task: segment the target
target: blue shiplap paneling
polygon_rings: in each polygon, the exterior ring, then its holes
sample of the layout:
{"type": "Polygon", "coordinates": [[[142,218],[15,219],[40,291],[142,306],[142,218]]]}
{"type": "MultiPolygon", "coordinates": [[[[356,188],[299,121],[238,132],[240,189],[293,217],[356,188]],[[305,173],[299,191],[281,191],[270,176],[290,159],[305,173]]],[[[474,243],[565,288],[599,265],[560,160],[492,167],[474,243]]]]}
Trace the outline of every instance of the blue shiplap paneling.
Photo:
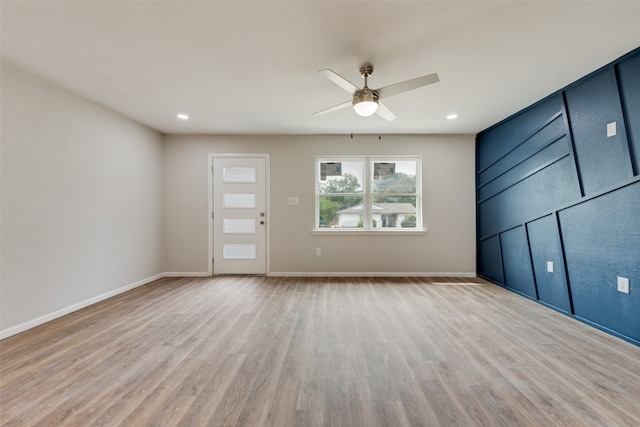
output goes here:
{"type": "Polygon", "coordinates": [[[562,116],[558,116],[552,120],[529,138],[525,140],[519,145],[496,162],[478,174],[478,184],[482,186],[499,177],[522,162],[526,161],[548,145],[566,134],[566,130],[564,124],[562,116]]]}
{"type": "Polygon", "coordinates": [[[507,287],[527,295],[532,298],[536,299],[537,297],[528,244],[526,232],[524,226],[522,226],[506,231],[500,234],[500,241],[502,249],[502,259],[504,268],[505,284],[507,287]]]}
{"type": "Polygon", "coordinates": [[[585,195],[589,195],[627,181],[633,177],[632,168],[618,89],[613,67],[608,67],[590,76],[584,81],[566,90],[567,111],[571,125],[576,152],[578,166],[582,180],[585,195]],[[617,122],[617,135],[607,138],[607,123],[617,122]]]}
{"type": "Polygon", "coordinates": [[[569,155],[569,146],[567,137],[564,136],[551,143],[535,154],[484,185],[479,187],[478,192],[478,199],[481,201],[494,195],[521,181],[542,168],[549,165],[565,156],[569,155]]]}
{"type": "Polygon", "coordinates": [[[570,202],[579,198],[579,188],[569,156],[564,158],[491,198],[481,203],[478,208],[479,224],[479,236],[491,235],[546,214],[556,207],[570,202]]]}
{"type": "Polygon", "coordinates": [[[477,163],[479,171],[483,170],[515,148],[534,133],[540,130],[541,126],[550,120],[553,116],[562,111],[562,98],[558,95],[550,98],[544,102],[505,122],[499,126],[489,129],[478,136],[479,140],[477,155],[479,159],[477,163]]]}
{"type": "Polygon", "coordinates": [[[571,306],[564,265],[564,258],[555,213],[528,223],[527,228],[532,260],[539,300],[555,307],[567,313],[571,313],[571,306]],[[553,262],[553,272],[547,272],[547,262],[553,262]]]}
{"type": "Polygon", "coordinates": [[[635,173],[640,175],[640,53],[626,60],[621,62],[618,66],[620,89],[622,101],[626,114],[627,132],[627,136],[629,140],[635,164],[635,173]]]}
{"type": "Polygon", "coordinates": [[[560,226],[564,244],[568,275],[571,285],[571,293],[576,315],[640,342],[640,181],[559,212],[560,226]],[[617,276],[630,278],[630,294],[617,292],[617,276]]]}
{"type": "Polygon", "coordinates": [[[504,285],[504,279],[501,256],[499,237],[496,235],[479,242],[478,248],[479,256],[479,268],[478,272],[481,276],[491,280],[496,283],[504,285]]]}

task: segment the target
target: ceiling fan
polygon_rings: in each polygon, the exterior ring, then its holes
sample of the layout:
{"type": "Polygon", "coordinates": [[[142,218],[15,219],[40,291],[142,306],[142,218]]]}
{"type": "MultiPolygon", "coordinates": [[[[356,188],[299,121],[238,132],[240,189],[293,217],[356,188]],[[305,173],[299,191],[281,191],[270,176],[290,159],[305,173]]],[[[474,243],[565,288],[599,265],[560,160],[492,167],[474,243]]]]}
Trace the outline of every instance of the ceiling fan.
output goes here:
{"type": "Polygon", "coordinates": [[[317,112],[312,115],[318,116],[345,108],[352,105],[357,114],[361,116],[366,117],[376,113],[388,121],[394,120],[397,117],[382,103],[381,98],[386,98],[440,81],[437,73],[427,75],[402,82],[390,85],[377,89],[370,89],[368,86],[368,77],[373,73],[373,66],[370,64],[365,64],[360,69],[360,73],[364,80],[364,85],[361,89],[336,73],[329,69],[320,70],[327,78],[353,96],[352,100],[337,105],[317,112]]]}

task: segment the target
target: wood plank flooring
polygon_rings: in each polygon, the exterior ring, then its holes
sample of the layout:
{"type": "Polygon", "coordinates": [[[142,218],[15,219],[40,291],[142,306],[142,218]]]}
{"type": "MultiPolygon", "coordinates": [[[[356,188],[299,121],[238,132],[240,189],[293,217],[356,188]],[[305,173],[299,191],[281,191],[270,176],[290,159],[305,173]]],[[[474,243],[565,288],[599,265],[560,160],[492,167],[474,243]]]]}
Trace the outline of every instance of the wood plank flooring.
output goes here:
{"type": "Polygon", "coordinates": [[[163,279],[7,339],[0,342],[0,425],[8,426],[523,426],[640,426],[640,348],[599,331],[480,279],[404,278],[291,278],[227,276],[210,278],[163,279]]]}

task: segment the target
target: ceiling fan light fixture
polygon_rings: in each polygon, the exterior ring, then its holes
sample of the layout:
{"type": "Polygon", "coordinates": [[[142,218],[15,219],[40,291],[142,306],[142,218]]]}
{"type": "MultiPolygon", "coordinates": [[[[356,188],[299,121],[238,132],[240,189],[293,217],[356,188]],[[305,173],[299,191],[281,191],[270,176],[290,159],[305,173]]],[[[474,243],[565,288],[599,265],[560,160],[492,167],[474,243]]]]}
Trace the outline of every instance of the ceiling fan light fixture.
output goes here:
{"type": "Polygon", "coordinates": [[[376,111],[378,107],[378,97],[376,93],[372,90],[365,87],[365,88],[356,92],[354,96],[353,103],[353,107],[357,114],[363,117],[367,117],[373,115],[376,111]]]}
{"type": "Polygon", "coordinates": [[[377,103],[373,101],[362,101],[353,105],[353,107],[357,114],[363,117],[367,117],[373,115],[376,111],[378,107],[377,103]]]}

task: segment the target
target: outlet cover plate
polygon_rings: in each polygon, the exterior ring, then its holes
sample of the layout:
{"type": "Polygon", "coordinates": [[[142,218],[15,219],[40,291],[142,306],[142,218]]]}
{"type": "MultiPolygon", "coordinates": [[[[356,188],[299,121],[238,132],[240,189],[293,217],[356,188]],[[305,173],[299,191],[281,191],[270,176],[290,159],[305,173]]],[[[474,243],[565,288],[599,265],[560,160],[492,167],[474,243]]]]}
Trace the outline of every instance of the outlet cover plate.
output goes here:
{"type": "Polygon", "coordinates": [[[629,294],[630,292],[629,278],[622,277],[618,276],[617,279],[617,290],[620,292],[624,293],[629,294]]]}

